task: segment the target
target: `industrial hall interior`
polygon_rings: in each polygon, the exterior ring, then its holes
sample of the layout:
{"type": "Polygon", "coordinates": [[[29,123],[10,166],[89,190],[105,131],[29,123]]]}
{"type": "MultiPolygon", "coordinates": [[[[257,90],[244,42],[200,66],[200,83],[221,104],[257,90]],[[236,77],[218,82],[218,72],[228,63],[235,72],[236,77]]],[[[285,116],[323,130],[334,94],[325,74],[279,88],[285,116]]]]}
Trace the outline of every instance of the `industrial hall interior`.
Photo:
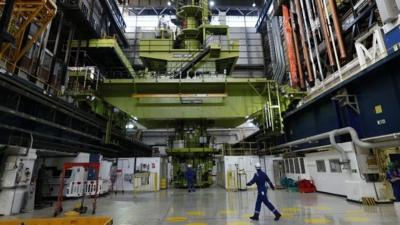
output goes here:
{"type": "Polygon", "coordinates": [[[0,225],[252,225],[265,224],[298,225],[400,225],[400,0],[0,0],[0,225]]]}

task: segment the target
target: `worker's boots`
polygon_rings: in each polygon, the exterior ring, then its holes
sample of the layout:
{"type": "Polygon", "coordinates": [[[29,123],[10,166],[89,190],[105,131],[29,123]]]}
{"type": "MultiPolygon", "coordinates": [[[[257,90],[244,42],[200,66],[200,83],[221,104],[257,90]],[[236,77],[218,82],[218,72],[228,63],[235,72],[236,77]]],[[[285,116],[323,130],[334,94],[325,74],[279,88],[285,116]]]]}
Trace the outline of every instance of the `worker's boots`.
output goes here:
{"type": "Polygon", "coordinates": [[[282,215],[279,213],[280,212],[276,210],[274,213],[275,217],[274,220],[277,221],[280,219],[282,215]]]}
{"type": "Polygon", "coordinates": [[[259,219],[259,215],[260,214],[256,213],[251,217],[250,218],[251,220],[258,221],[259,219]]]}

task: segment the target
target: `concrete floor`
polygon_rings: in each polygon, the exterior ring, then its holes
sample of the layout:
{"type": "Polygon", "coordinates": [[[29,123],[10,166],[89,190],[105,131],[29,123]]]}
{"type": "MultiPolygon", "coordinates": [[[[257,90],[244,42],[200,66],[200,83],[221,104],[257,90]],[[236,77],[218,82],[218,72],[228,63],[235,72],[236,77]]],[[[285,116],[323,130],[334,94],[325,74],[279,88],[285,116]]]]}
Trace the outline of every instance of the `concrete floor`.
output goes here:
{"type": "MultiPolygon", "coordinates": [[[[219,188],[201,189],[194,193],[188,193],[184,190],[177,190],[173,189],[156,193],[129,193],[105,196],[99,199],[97,214],[113,217],[115,225],[226,225],[273,224],[338,224],[345,225],[358,224],[391,225],[400,224],[400,216],[396,215],[393,205],[363,206],[356,203],[347,202],[344,198],[315,193],[309,194],[290,193],[285,190],[269,191],[269,198],[281,211],[284,217],[278,222],[273,221],[273,216],[263,205],[260,222],[252,222],[247,218],[253,213],[256,196],[256,191],[238,192],[228,192],[219,188]]],[[[53,208],[48,208],[23,214],[17,217],[48,217],[52,215],[53,208]]],[[[78,201],[69,200],[64,203],[64,210],[70,210],[78,201]]]]}

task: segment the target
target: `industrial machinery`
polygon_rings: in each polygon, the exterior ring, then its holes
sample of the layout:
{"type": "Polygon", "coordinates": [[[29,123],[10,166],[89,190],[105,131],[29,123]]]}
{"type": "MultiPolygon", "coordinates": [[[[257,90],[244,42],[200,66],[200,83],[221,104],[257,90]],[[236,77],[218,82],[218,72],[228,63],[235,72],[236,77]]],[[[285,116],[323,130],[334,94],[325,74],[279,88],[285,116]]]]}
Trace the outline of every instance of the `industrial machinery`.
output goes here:
{"type": "Polygon", "coordinates": [[[0,215],[8,215],[20,213],[24,211],[28,212],[33,210],[33,206],[35,189],[35,182],[32,178],[36,157],[37,157],[35,149],[10,146],[3,149],[0,157],[1,161],[0,168],[0,215]]]}
{"type": "Polygon", "coordinates": [[[233,73],[235,65],[239,57],[239,42],[230,38],[228,25],[214,25],[210,24],[211,11],[207,0],[191,1],[174,1],[177,12],[175,17],[160,14],[158,28],[155,32],[147,33],[139,41],[139,57],[145,68],[135,73],[132,78],[119,79],[115,77],[105,78],[98,91],[100,97],[110,104],[135,117],[139,118],[141,124],[149,129],[172,127],[180,120],[190,121],[203,120],[207,121],[209,127],[228,128],[234,128],[250,118],[255,118],[258,124],[262,125],[268,134],[279,134],[283,131],[282,122],[282,114],[289,106],[292,101],[299,99],[295,91],[283,87],[265,76],[255,77],[233,73]]]}
{"type": "Polygon", "coordinates": [[[87,170],[83,167],[72,167],[65,170],[64,177],[64,182],[62,186],[60,181],[65,162],[66,163],[88,163],[95,162],[100,164],[97,185],[98,185],[97,194],[102,195],[107,194],[110,190],[112,185],[111,182],[111,173],[112,161],[104,160],[102,156],[97,154],[80,153],[76,155],[69,155],[61,157],[43,157],[38,159],[39,163],[37,164],[41,164],[38,174],[37,191],[36,197],[39,197],[41,201],[57,198],[61,188],[63,188],[63,197],[67,199],[73,199],[81,197],[84,195],[90,196],[95,194],[96,180],[96,174],[94,169],[87,170]]]}
{"type": "Polygon", "coordinates": [[[187,185],[184,174],[189,164],[192,166],[196,174],[196,179],[195,186],[200,187],[207,187],[212,185],[212,180],[211,173],[213,166],[213,159],[214,149],[210,147],[209,141],[209,137],[206,136],[206,128],[203,123],[187,123],[181,122],[179,127],[176,131],[175,139],[171,140],[170,148],[167,151],[168,155],[172,156],[173,170],[173,177],[172,181],[175,187],[186,187],[187,185]]]}
{"type": "Polygon", "coordinates": [[[187,164],[192,164],[197,173],[197,181],[196,186],[208,186],[212,184],[210,172],[213,166],[212,157],[215,153],[206,131],[210,127],[234,128],[247,120],[253,119],[255,124],[259,125],[267,136],[280,135],[283,131],[282,120],[282,113],[291,106],[291,103],[301,97],[295,89],[286,88],[266,77],[244,77],[233,74],[234,67],[239,57],[239,45],[238,40],[231,40],[228,25],[210,25],[210,19],[211,15],[208,0],[193,1],[174,1],[177,12],[175,18],[160,14],[158,28],[154,33],[149,33],[139,40],[139,56],[145,68],[141,71],[136,71],[132,78],[105,78],[98,91],[100,97],[110,104],[137,118],[142,125],[149,129],[174,127],[176,134],[173,140],[170,140],[167,155],[172,156],[173,166],[173,183],[178,187],[184,187],[186,183],[183,176],[187,164]]]}
{"type": "Polygon", "coordinates": [[[188,164],[193,165],[193,169],[196,174],[196,178],[195,187],[210,187],[213,183],[211,173],[213,166],[213,153],[212,149],[208,148],[201,149],[201,148],[194,149],[188,148],[183,148],[181,149],[173,149],[168,151],[168,154],[172,156],[173,164],[173,173],[172,182],[175,187],[182,188],[187,187],[187,182],[184,176],[188,164]]]}
{"type": "Polygon", "coordinates": [[[155,38],[140,40],[140,47],[139,51],[140,57],[148,70],[157,76],[166,75],[178,79],[207,75],[230,74],[239,55],[239,47],[238,43],[230,40],[228,26],[224,25],[210,25],[210,13],[208,0],[202,0],[198,1],[192,0],[187,1],[183,0],[175,1],[177,9],[177,18],[172,20],[176,27],[175,31],[171,29],[168,23],[161,18],[158,32],[155,38]]]}

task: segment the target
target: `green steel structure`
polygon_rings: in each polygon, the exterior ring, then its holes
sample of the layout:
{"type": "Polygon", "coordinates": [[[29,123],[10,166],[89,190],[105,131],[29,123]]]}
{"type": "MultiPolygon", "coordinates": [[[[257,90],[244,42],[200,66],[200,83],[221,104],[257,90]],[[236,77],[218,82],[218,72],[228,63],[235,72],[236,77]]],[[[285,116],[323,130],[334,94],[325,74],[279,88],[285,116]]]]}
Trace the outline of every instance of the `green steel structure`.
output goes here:
{"type": "Polygon", "coordinates": [[[133,68],[129,60],[119,45],[117,39],[113,38],[104,38],[102,39],[92,39],[85,41],[80,40],[76,40],[72,42],[71,46],[75,51],[80,52],[86,52],[95,63],[96,65],[100,65],[103,67],[101,69],[105,77],[134,77],[135,73],[133,68]]]}
{"type": "Polygon", "coordinates": [[[281,105],[281,101],[287,101],[290,96],[285,97],[282,92],[282,89],[273,81],[263,78],[236,78],[226,77],[214,78],[182,79],[181,80],[167,79],[123,79],[105,80],[101,88],[101,94],[104,99],[124,111],[138,118],[142,124],[150,128],[161,128],[170,127],[170,124],[177,120],[196,120],[198,119],[209,120],[213,126],[227,128],[236,126],[244,122],[246,118],[250,117],[258,112],[262,112],[271,108],[271,113],[276,111],[274,115],[278,121],[275,125],[279,129],[281,120],[280,113],[286,108],[281,105]],[[283,95],[285,99],[280,99],[283,95]]]}
{"type": "Polygon", "coordinates": [[[175,187],[187,187],[187,183],[184,177],[184,172],[188,164],[191,164],[196,172],[196,178],[195,187],[210,187],[213,183],[211,174],[213,166],[213,157],[214,151],[210,148],[203,148],[199,147],[195,148],[188,148],[173,148],[168,150],[168,154],[172,156],[173,170],[173,183],[175,187]]]}
{"type": "Polygon", "coordinates": [[[134,78],[126,79],[105,79],[100,88],[99,94],[106,101],[132,116],[139,118],[139,122],[149,128],[163,128],[174,127],[175,121],[207,120],[209,126],[231,128],[240,124],[250,117],[257,119],[260,124],[265,124],[266,131],[278,132],[282,130],[282,120],[281,115],[293,97],[286,88],[279,87],[275,81],[264,78],[238,78],[230,75],[239,55],[239,49],[238,42],[229,39],[229,28],[225,25],[210,25],[210,12],[207,0],[179,0],[175,2],[177,10],[177,18],[172,22],[178,26],[174,32],[169,26],[160,20],[159,28],[154,38],[148,39],[141,39],[139,43],[139,55],[145,66],[146,70],[137,72],[134,78]]]}
{"type": "Polygon", "coordinates": [[[200,187],[207,187],[213,184],[211,175],[212,173],[214,149],[210,147],[210,137],[207,133],[207,121],[203,120],[197,120],[195,121],[176,121],[175,126],[175,137],[170,142],[170,146],[167,152],[172,157],[173,167],[173,180],[175,187],[186,187],[187,183],[183,176],[186,169],[187,165],[191,164],[196,174],[196,179],[195,186],[200,187]]]}
{"type": "Polygon", "coordinates": [[[144,64],[150,72],[153,72],[158,75],[171,75],[175,77],[185,78],[188,76],[192,77],[201,74],[230,74],[239,55],[239,46],[237,41],[230,41],[229,36],[229,27],[225,25],[210,25],[209,20],[211,16],[209,9],[207,0],[196,0],[182,1],[176,1],[177,13],[177,19],[172,21],[179,27],[175,32],[169,29],[169,25],[163,24],[160,20],[160,28],[155,38],[140,40],[139,54],[144,64]]]}
{"type": "Polygon", "coordinates": [[[239,78],[231,75],[239,55],[238,41],[230,40],[228,25],[210,25],[210,13],[207,0],[175,1],[178,18],[172,21],[178,27],[174,31],[161,20],[154,38],[139,40],[139,55],[146,69],[142,71],[135,71],[116,41],[112,39],[103,39],[73,42],[72,46],[79,51],[85,51],[99,64],[103,66],[100,70],[104,74],[94,82],[88,73],[77,68],[69,68],[70,86],[68,93],[80,102],[87,105],[100,115],[109,117],[111,133],[112,123],[123,123],[135,117],[147,128],[175,128],[176,136],[169,144],[168,154],[173,156],[175,183],[177,187],[187,186],[182,175],[188,163],[192,164],[197,173],[196,185],[202,187],[211,185],[210,169],[212,168],[214,151],[210,146],[210,139],[206,131],[208,127],[233,128],[250,119],[264,130],[268,136],[280,135],[283,130],[282,123],[282,114],[294,100],[298,100],[302,95],[287,87],[281,87],[275,81],[264,78],[239,78]],[[116,76],[115,71],[124,73],[125,76],[116,76]],[[115,112],[112,107],[118,108],[120,111],[115,112]]]}

